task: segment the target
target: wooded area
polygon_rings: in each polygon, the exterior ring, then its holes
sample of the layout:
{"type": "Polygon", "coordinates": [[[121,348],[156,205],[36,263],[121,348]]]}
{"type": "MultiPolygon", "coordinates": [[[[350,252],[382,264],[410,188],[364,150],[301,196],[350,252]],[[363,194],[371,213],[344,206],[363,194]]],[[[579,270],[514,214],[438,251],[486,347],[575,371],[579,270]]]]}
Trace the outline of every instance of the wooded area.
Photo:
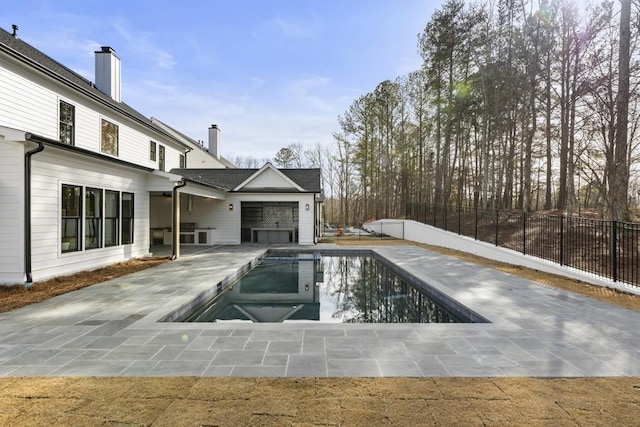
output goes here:
{"type": "Polygon", "coordinates": [[[327,221],[342,224],[359,224],[371,218],[396,218],[404,216],[407,202],[479,207],[489,209],[534,211],[551,210],[573,216],[581,206],[603,218],[627,221],[640,199],[638,132],[639,118],[638,5],[626,0],[585,3],[568,0],[501,0],[467,3],[461,0],[449,0],[436,11],[418,38],[417,48],[423,60],[422,68],[407,75],[381,82],[369,93],[359,96],[339,118],[340,130],[334,136],[335,146],[306,149],[295,143],[280,150],[273,162],[284,167],[322,167],[325,184],[327,221]]]}

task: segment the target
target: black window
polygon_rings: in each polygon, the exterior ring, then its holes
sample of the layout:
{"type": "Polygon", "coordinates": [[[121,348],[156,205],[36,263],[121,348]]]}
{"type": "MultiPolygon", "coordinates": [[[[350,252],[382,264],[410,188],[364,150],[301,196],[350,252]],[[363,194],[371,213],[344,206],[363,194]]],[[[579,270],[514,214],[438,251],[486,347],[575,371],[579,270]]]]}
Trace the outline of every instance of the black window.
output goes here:
{"type": "Polygon", "coordinates": [[[119,193],[116,191],[105,190],[105,204],[104,202],[105,209],[104,211],[105,225],[104,239],[106,247],[119,245],[119,222],[120,216],[119,193]]]}
{"type": "Polygon", "coordinates": [[[122,231],[121,240],[122,244],[132,244],[134,241],[133,237],[134,227],[134,194],[130,193],[122,192],[122,231]]]}
{"type": "Polygon", "coordinates": [[[102,244],[102,189],[88,188],[85,191],[85,249],[101,248],[102,244]]]}
{"type": "Polygon", "coordinates": [[[75,108],[73,105],[61,100],[59,104],[59,137],[60,141],[66,144],[70,145],[74,145],[75,113],[75,108]]]}
{"type": "Polygon", "coordinates": [[[62,185],[61,221],[61,252],[71,252],[80,250],[79,239],[81,235],[82,199],[82,189],[80,186],[62,185]]]}
{"type": "Polygon", "coordinates": [[[116,156],[118,156],[119,142],[119,130],[118,125],[112,123],[102,118],[101,123],[101,150],[102,152],[116,156]]]}
{"type": "Polygon", "coordinates": [[[165,171],[165,147],[161,145],[159,145],[159,167],[158,165],[159,170],[164,171],[165,171]]]}
{"type": "Polygon", "coordinates": [[[184,168],[185,166],[185,156],[184,154],[180,154],[179,161],[179,166],[180,168],[184,168]]]}
{"type": "Polygon", "coordinates": [[[157,146],[155,142],[154,141],[150,141],[150,160],[155,162],[156,160],[156,152],[157,146]]]}
{"type": "Polygon", "coordinates": [[[100,248],[134,243],[134,193],[117,191],[63,184],[61,202],[61,252],[69,252],[100,248]]]}

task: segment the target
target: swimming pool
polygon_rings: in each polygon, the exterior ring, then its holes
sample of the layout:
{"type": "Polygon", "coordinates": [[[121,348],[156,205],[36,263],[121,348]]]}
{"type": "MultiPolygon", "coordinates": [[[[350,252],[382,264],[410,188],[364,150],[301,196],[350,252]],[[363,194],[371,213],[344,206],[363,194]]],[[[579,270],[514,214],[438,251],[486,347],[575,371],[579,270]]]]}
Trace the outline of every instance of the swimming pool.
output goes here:
{"type": "Polygon", "coordinates": [[[469,315],[469,310],[424,283],[417,283],[409,277],[402,277],[402,271],[394,266],[387,266],[383,261],[365,253],[354,255],[331,255],[315,253],[268,253],[259,263],[234,282],[226,286],[219,284],[213,295],[205,298],[198,298],[178,315],[165,320],[184,322],[251,322],[255,323],[300,322],[329,323],[469,323],[486,321],[479,316],[469,315]]]}

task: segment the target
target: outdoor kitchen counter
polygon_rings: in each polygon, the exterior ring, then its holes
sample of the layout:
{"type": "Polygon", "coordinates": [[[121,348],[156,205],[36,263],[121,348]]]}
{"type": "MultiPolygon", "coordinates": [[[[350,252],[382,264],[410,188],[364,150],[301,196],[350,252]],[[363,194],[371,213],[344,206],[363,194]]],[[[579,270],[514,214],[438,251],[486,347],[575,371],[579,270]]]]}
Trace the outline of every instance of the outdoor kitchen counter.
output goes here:
{"type": "MultiPolygon", "coordinates": [[[[213,233],[216,228],[210,227],[199,227],[188,231],[180,231],[180,244],[210,245],[213,244],[213,233]]],[[[172,245],[173,233],[171,229],[165,229],[163,239],[165,245],[172,245]]]]}

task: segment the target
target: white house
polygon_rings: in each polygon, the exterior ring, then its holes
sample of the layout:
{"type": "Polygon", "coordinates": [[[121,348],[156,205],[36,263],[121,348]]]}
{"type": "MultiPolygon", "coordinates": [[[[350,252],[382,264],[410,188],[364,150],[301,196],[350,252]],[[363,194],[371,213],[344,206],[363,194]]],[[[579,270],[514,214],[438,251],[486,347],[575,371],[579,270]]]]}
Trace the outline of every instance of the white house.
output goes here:
{"type": "Polygon", "coordinates": [[[188,147],[187,156],[183,167],[190,168],[236,168],[236,166],[222,156],[220,152],[220,130],[218,126],[214,124],[209,128],[209,139],[207,147],[203,142],[196,141],[154,117],[151,118],[152,123],[158,126],[171,135],[180,141],[188,147]]]}
{"type": "MultiPolygon", "coordinates": [[[[192,161],[205,170],[235,171],[220,155],[218,138],[212,153],[197,152],[192,140],[160,122],[147,118],[123,102],[121,94],[120,60],[113,49],[105,46],[95,53],[96,74],[94,82],[89,81],[21,40],[17,36],[0,29],[0,213],[0,284],[23,283],[29,287],[33,281],[90,269],[147,255],[158,227],[163,227],[161,243],[165,243],[165,230],[170,233],[175,256],[179,255],[180,242],[210,244],[223,243],[240,244],[243,206],[250,202],[279,202],[297,206],[299,214],[296,234],[293,241],[312,245],[315,233],[310,212],[319,212],[315,202],[320,192],[319,182],[308,188],[270,165],[247,176],[235,187],[198,177],[189,168],[192,161]],[[180,225],[204,230],[197,234],[189,229],[180,234],[180,225]],[[255,187],[262,182],[273,187],[269,191],[255,187]],[[175,209],[166,209],[172,202],[175,209]]],[[[209,133],[219,137],[217,126],[209,133]]],[[[257,241],[270,240],[261,234],[257,241]]],[[[317,176],[311,169],[306,174],[317,176]]]]}
{"type": "MultiPolygon", "coordinates": [[[[266,243],[297,243],[305,245],[315,244],[318,237],[321,204],[320,169],[277,169],[268,162],[264,167],[257,169],[175,169],[171,171],[182,177],[187,184],[183,189],[189,189],[192,185],[218,189],[226,194],[225,203],[219,203],[204,197],[189,196],[182,199],[181,222],[189,224],[195,224],[196,232],[210,230],[213,244],[239,244],[243,242],[266,243]]],[[[154,211],[165,212],[165,217],[159,216],[153,218],[152,227],[157,227],[168,222],[168,209],[155,208],[154,203],[162,203],[162,200],[154,199],[152,203],[154,211]]],[[[165,236],[165,244],[169,240],[165,236]]]]}

